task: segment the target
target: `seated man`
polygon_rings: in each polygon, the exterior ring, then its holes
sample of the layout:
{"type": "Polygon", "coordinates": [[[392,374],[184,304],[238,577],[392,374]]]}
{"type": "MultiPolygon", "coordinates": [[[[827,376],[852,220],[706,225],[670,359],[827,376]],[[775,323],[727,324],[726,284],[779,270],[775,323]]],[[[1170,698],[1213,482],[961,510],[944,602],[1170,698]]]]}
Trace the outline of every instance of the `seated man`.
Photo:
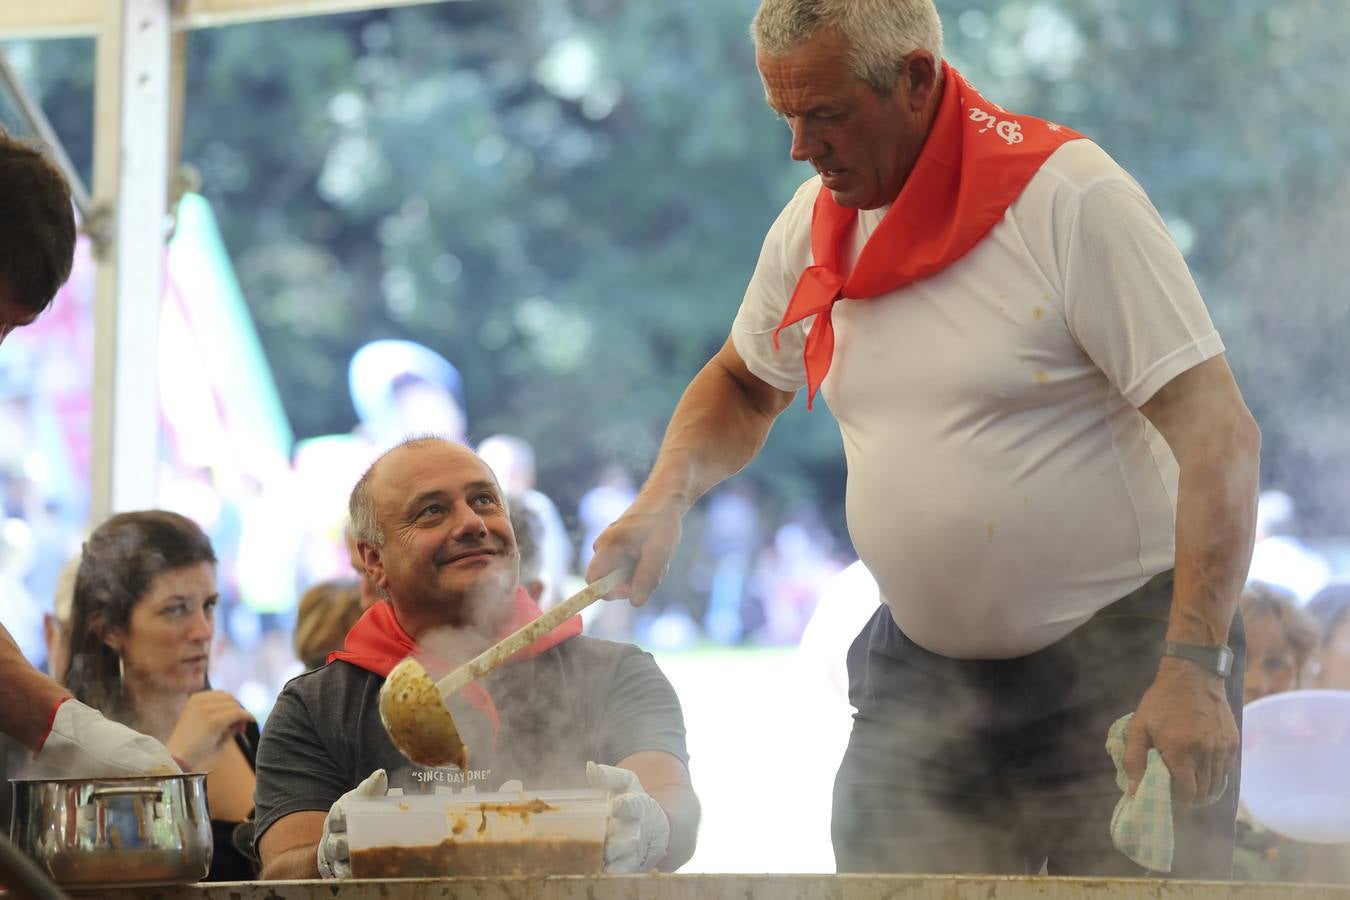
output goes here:
{"type": "Polygon", "coordinates": [[[431,792],[436,785],[473,786],[483,793],[514,779],[533,789],[603,787],[617,791],[605,851],[606,871],[674,870],[693,854],[699,808],[689,780],[682,714],[676,693],[649,655],[635,647],[582,636],[575,617],[451,699],[449,707],[470,754],[468,771],[415,766],[395,748],[380,722],[378,692],[390,669],[414,650],[437,678],[539,615],[539,609],[519,587],[519,554],[501,490],[489,468],[470,449],[435,437],[405,441],[378,459],[356,485],[349,500],[352,523],[364,566],[388,603],[377,603],[363,616],[328,665],[288,682],[267,721],[257,758],[257,844],[265,880],[349,875],[342,800],[348,795],[377,795],[394,786],[409,794],[431,792]]]}

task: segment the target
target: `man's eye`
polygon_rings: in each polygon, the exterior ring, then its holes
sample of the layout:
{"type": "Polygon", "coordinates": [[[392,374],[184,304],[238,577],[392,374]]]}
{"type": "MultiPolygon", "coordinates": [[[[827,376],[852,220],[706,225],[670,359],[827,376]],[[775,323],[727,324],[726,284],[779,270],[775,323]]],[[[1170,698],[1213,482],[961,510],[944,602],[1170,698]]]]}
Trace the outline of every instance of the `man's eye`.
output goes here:
{"type": "Polygon", "coordinates": [[[497,501],[495,496],[491,494],[481,494],[474,497],[474,502],[480,505],[495,505],[497,501]]]}
{"type": "Polygon", "coordinates": [[[431,504],[423,509],[422,514],[425,515],[439,515],[445,513],[445,507],[440,504],[431,504]]]}

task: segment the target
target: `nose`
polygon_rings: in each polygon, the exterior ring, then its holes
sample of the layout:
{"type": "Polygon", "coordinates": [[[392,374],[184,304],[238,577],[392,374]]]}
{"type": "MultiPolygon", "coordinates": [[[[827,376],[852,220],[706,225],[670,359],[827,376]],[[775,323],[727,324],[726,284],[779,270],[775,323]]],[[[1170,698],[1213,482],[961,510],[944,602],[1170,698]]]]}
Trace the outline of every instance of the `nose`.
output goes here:
{"type": "Polygon", "coordinates": [[[826,148],[825,143],[817,137],[812,127],[805,116],[798,116],[790,121],[789,126],[792,132],[792,138],[790,154],[793,161],[808,161],[813,158],[825,155],[826,148]]]}
{"type": "Polygon", "coordinates": [[[190,625],[189,638],[192,642],[202,642],[209,643],[214,636],[214,625],[212,613],[202,606],[192,618],[190,625]]]}
{"type": "Polygon", "coordinates": [[[457,512],[454,519],[451,536],[455,541],[484,537],[487,533],[486,525],[482,517],[470,506],[464,504],[457,507],[457,512]]]}

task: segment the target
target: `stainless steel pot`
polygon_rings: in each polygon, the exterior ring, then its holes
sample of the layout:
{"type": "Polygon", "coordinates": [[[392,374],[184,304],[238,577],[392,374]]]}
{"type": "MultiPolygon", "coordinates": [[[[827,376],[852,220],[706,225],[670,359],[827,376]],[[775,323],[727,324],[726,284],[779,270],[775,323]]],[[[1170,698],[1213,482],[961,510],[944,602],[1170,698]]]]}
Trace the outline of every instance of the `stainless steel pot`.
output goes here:
{"type": "Polygon", "coordinates": [[[208,872],[213,849],[203,773],[178,775],[96,779],[14,780],[14,806],[10,830],[11,840],[62,886],[74,889],[182,884],[200,881],[208,872]]]}

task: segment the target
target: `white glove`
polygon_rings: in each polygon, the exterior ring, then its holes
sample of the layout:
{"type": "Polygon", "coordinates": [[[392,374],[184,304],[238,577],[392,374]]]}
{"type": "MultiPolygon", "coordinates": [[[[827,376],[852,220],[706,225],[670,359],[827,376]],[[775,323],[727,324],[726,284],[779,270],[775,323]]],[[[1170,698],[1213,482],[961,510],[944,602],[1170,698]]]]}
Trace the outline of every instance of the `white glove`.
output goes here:
{"type": "Polygon", "coordinates": [[[34,758],[37,777],[95,778],[125,776],[178,774],[180,769],[166,748],[153,738],[106,718],[96,710],[70,697],[58,704],[51,727],[34,758]]]}
{"type": "Polygon", "coordinates": [[[605,872],[628,873],[650,871],[667,856],[671,832],[668,816],[660,804],[644,790],[637,775],[630,770],[588,762],[586,771],[587,779],[592,788],[613,792],[604,850],[605,872]]]}
{"type": "Polygon", "coordinates": [[[331,807],[324,822],[322,837],[317,850],[318,869],[322,878],[351,878],[351,871],[345,815],[344,802],[350,798],[371,798],[384,796],[387,791],[387,775],[383,768],[376,770],[356,787],[341,796],[331,807]]]}

